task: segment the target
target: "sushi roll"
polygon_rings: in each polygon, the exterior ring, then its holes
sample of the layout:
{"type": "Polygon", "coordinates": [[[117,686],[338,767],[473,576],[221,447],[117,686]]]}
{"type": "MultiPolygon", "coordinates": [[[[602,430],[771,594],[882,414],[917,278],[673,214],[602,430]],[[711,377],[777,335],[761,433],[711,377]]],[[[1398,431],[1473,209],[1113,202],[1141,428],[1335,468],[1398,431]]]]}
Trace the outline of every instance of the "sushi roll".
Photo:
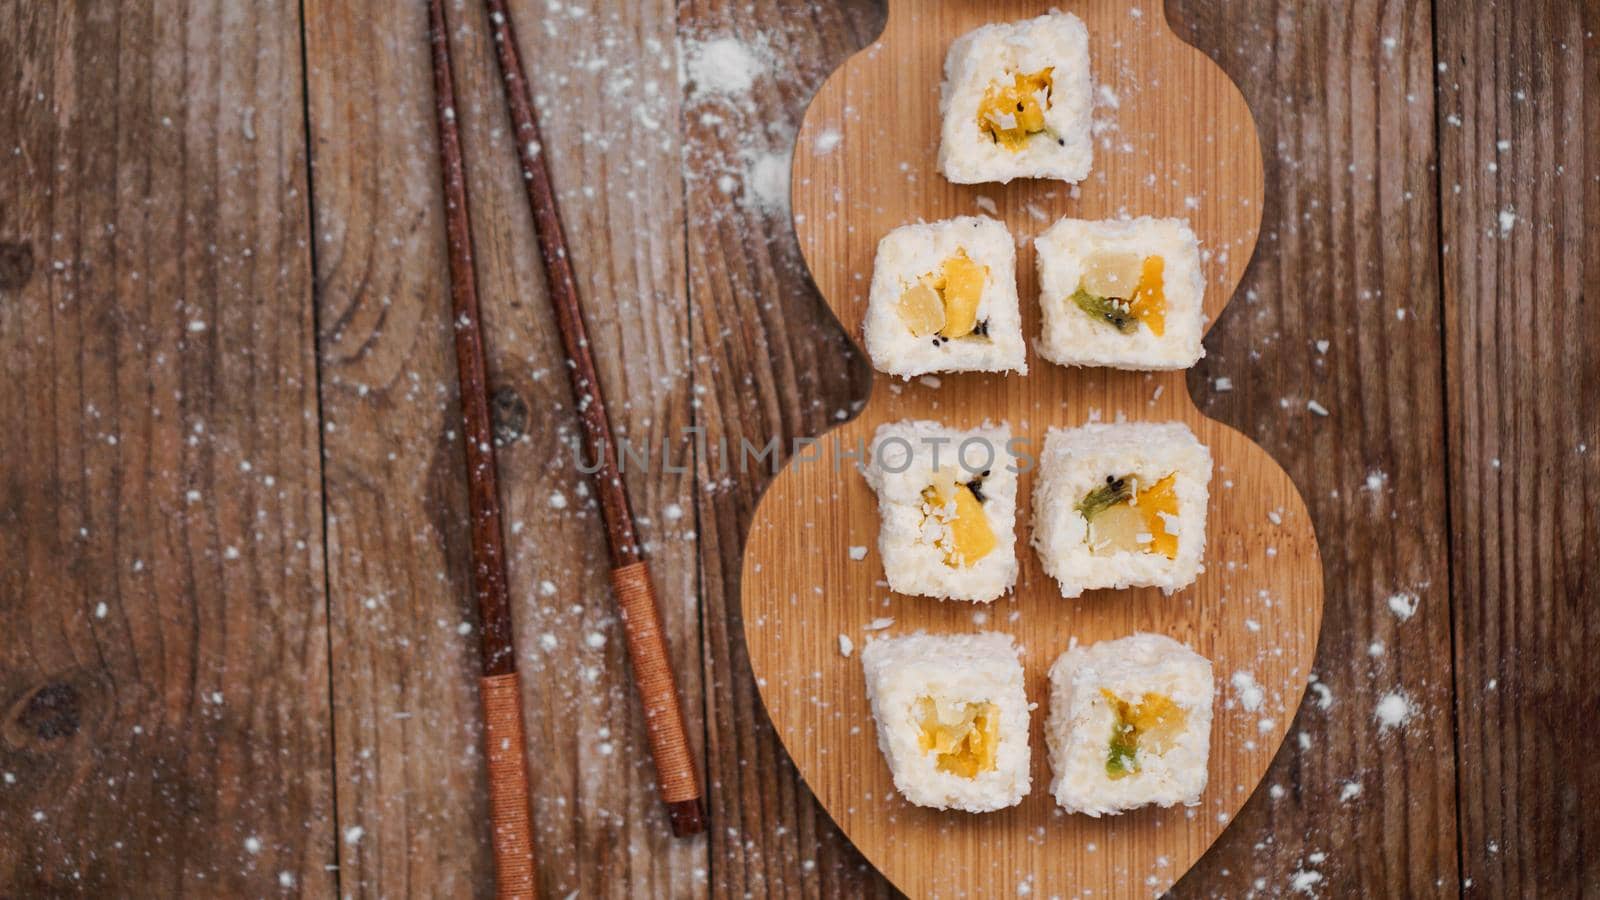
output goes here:
{"type": "Polygon", "coordinates": [[[1074,429],[1050,429],[1040,459],[1033,506],[1034,521],[1033,540],[1046,572],[1057,580],[1063,597],[1076,597],[1089,588],[1161,587],[1168,595],[1193,583],[1203,566],[1208,486],[1212,468],[1210,453],[1183,423],[1091,424],[1074,429]]]}
{"type": "Polygon", "coordinates": [[[991,602],[1011,589],[1018,571],[1015,550],[1016,466],[1008,445],[1012,437],[1006,424],[967,431],[947,428],[936,422],[909,420],[880,426],[874,435],[870,460],[862,472],[878,495],[881,519],[879,547],[889,588],[898,593],[977,602],[991,602]]]}
{"type": "Polygon", "coordinates": [[[1096,817],[1148,805],[1197,805],[1207,783],[1214,683],[1211,662],[1179,642],[1162,635],[1138,633],[1128,637],[1070,649],[1058,658],[1050,670],[1050,710],[1045,732],[1052,771],[1051,793],[1063,809],[1096,817]]]}
{"type": "Polygon", "coordinates": [[[942,125],[938,164],[946,178],[954,183],[1008,182],[1015,178],[1049,178],[1078,183],[1089,174],[1092,159],[1091,88],[1087,29],[1074,14],[1055,11],[1023,22],[986,25],[953,41],[946,56],[941,96],[942,125]]]}
{"type": "Polygon", "coordinates": [[[888,233],[878,244],[865,324],[866,346],[876,369],[903,378],[934,372],[979,371],[1027,371],[1015,274],[1016,247],[1004,223],[985,217],[962,217],[944,221],[903,226],[888,233]]]}
{"type": "Polygon", "coordinates": [[[1201,343],[1204,283],[1197,238],[1185,220],[1143,217],[1137,219],[1094,221],[1064,218],[1035,239],[1043,329],[1037,348],[1042,357],[1062,365],[1099,366],[1141,370],[1181,369],[1191,367],[1205,354],[1201,343]]]}
{"type": "Polygon", "coordinates": [[[909,802],[919,806],[983,813],[1016,805],[1030,790],[1029,710],[1024,690],[1024,673],[1010,636],[986,631],[978,634],[940,636],[920,635],[871,641],[860,654],[880,748],[891,770],[896,787],[909,802]]]}

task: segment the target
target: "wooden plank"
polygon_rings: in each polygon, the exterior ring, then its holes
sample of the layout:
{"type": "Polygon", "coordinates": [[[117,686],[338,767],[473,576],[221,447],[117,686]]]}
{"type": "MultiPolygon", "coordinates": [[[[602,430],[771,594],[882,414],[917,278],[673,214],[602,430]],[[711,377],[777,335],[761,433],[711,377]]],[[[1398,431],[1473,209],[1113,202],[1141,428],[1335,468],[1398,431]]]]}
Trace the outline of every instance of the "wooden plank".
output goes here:
{"type": "MultiPolygon", "coordinates": [[[[422,4],[314,3],[306,11],[315,167],[331,547],[330,570],[344,892],[377,895],[484,892],[490,883],[477,714],[462,461],[447,307],[441,211],[422,4]]],[[[578,425],[547,303],[501,91],[478,3],[449,7],[497,433],[520,664],[524,677],[540,868],[545,894],[656,895],[691,884],[705,868],[705,842],[672,840],[655,790],[642,723],[609,590],[602,524],[574,462],[578,425]]],[[[694,543],[692,476],[681,437],[690,409],[680,181],[647,176],[676,169],[678,154],[672,8],[660,3],[616,11],[514,4],[601,375],[618,435],[656,448],[656,463],[627,471],[696,739],[701,733],[694,543]],[[664,439],[680,472],[659,465],[664,439]]]]}
{"type": "Polygon", "coordinates": [[[1216,58],[1240,86],[1252,107],[1267,158],[1267,204],[1257,252],[1237,300],[1207,337],[1208,355],[1188,381],[1204,412],[1236,427],[1267,447],[1299,484],[1318,530],[1328,595],[1314,688],[1296,720],[1294,735],[1227,834],[1177,888],[1179,894],[1285,893],[1300,884],[1329,896],[1453,893],[1456,889],[1454,787],[1451,743],[1450,633],[1444,483],[1439,456],[1443,433],[1433,127],[1433,46],[1429,8],[1419,4],[1355,2],[1307,8],[1292,4],[1225,4],[1199,1],[1170,3],[1169,16],[1180,35],[1216,58]],[[1381,698],[1401,691],[1416,712],[1403,727],[1385,729],[1375,718],[1381,698]],[[1418,605],[1409,619],[1393,612],[1387,598],[1398,595],[1418,605]],[[1329,411],[1325,418],[1307,410],[1311,400],[1329,411]]]}
{"type": "Polygon", "coordinates": [[[1438,80],[1449,452],[1460,794],[1462,883],[1485,896],[1576,896],[1600,889],[1600,776],[1585,727],[1600,710],[1592,685],[1600,672],[1592,650],[1600,644],[1600,618],[1593,609],[1600,527],[1595,511],[1600,489],[1600,372],[1594,353],[1600,333],[1600,129],[1600,7],[1592,3],[1534,3],[1509,6],[1447,2],[1438,5],[1438,80]]]}
{"type": "Polygon", "coordinates": [[[298,15],[294,4],[11,4],[0,5],[0,120],[6,123],[0,183],[0,359],[7,385],[0,398],[0,697],[0,895],[330,894],[334,888],[325,601],[298,15]]]}
{"type": "Polygon", "coordinates": [[[742,543],[756,501],[772,475],[759,460],[741,471],[737,456],[742,440],[759,449],[775,439],[782,448],[846,416],[865,394],[866,370],[809,284],[788,217],[788,152],[806,104],[827,73],[881,30],[883,12],[874,4],[731,4],[709,0],[688,0],[679,6],[679,43],[687,82],[683,115],[696,426],[704,427],[713,445],[698,460],[701,491],[697,501],[704,616],[711,890],[715,896],[885,896],[893,891],[844,839],[803,784],[775,737],[751,679],[737,592],[742,543]],[[717,450],[724,437],[732,453],[717,450]]]}

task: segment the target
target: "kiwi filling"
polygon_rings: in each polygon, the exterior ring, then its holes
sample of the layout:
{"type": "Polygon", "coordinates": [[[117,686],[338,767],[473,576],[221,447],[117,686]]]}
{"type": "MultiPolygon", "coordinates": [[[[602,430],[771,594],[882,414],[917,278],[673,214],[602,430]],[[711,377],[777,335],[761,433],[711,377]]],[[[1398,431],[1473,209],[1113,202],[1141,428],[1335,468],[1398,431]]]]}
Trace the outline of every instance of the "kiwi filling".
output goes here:
{"type": "Polygon", "coordinates": [[[1086,542],[1094,555],[1110,555],[1121,552],[1152,552],[1174,560],[1178,551],[1176,473],[1170,474],[1147,487],[1140,485],[1135,475],[1108,476],[1104,483],[1085,494],[1075,507],[1088,523],[1086,542]]]}
{"type": "Polygon", "coordinates": [[[1139,751],[1158,755],[1166,751],[1182,732],[1186,722],[1186,712],[1167,695],[1146,692],[1136,704],[1124,700],[1108,690],[1102,689],[1102,693],[1113,711],[1113,725],[1108,744],[1106,771],[1109,778],[1116,780],[1138,772],[1140,768],[1139,751]]]}
{"type": "Polygon", "coordinates": [[[1131,334],[1142,324],[1158,337],[1164,336],[1167,301],[1164,289],[1164,258],[1153,255],[1141,257],[1134,253],[1119,251],[1100,251],[1087,258],[1079,285],[1069,299],[1084,313],[1124,334],[1131,334]]]}

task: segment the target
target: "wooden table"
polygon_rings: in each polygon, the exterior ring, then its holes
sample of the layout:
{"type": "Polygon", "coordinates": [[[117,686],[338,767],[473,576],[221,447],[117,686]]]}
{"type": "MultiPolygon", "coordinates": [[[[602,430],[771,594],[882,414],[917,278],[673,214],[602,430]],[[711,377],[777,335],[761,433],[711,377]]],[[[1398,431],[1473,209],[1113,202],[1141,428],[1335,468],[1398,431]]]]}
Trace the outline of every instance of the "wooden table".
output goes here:
{"type": "MultiPolygon", "coordinates": [[[[483,895],[490,889],[462,461],[446,305],[443,231],[422,8],[384,2],[57,4],[4,0],[0,10],[0,719],[0,895],[483,895]]],[[[1267,206],[1256,260],[1188,383],[1206,411],[1261,441],[1297,480],[1318,527],[1329,595],[1315,685],[1266,781],[1178,894],[1573,894],[1600,890],[1600,766],[1585,738],[1595,732],[1600,533],[1600,5],[1585,3],[1292,4],[1173,0],[1166,15],[1239,82],[1256,115],[1267,160],[1267,206]],[[1399,690],[1417,711],[1401,728],[1382,728],[1376,706],[1399,690]]],[[[481,11],[464,3],[453,34],[490,348],[545,886],[550,895],[877,895],[890,892],[819,811],[773,736],[748,675],[737,592],[741,537],[768,473],[716,471],[682,429],[761,444],[819,433],[854,410],[866,373],[808,285],[782,201],[783,156],[814,86],[882,25],[873,3],[527,3],[518,9],[599,364],[618,432],[658,455],[627,473],[657,571],[688,713],[705,762],[713,829],[696,841],[667,837],[611,600],[598,516],[571,461],[577,426],[548,314],[481,11]]]]}

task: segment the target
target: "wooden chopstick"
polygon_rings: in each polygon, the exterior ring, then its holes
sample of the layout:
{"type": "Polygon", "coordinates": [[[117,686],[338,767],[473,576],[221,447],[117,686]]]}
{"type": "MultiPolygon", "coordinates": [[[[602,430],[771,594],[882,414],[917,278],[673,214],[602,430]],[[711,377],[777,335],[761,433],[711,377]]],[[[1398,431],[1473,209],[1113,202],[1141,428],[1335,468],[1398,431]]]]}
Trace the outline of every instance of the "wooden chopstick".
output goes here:
{"type": "Polygon", "coordinates": [[[503,0],[485,0],[504,91],[513,122],[522,174],[539,241],[551,304],[571,367],[569,372],[591,465],[599,464],[591,478],[605,518],[612,567],[611,580],[620,606],[636,687],[640,695],[660,793],[668,808],[672,831],[679,837],[701,832],[705,825],[699,776],[687,736],[649,569],[639,547],[626,487],[618,471],[609,423],[589,347],[558,208],[510,15],[503,0]]]}
{"type": "Polygon", "coordinates": [[[482,704],[497,898],[533,898],[537,889],[520,683],[516,665],[491,422],[486,391],[486,372],[475,279],[469,208],[462,163],[447,28],[441,0],[431,0],[429,30],[444,191],[453,322],[468,472],[474,587],[480,614],[481,656],[480,700],[482,704]]]}

